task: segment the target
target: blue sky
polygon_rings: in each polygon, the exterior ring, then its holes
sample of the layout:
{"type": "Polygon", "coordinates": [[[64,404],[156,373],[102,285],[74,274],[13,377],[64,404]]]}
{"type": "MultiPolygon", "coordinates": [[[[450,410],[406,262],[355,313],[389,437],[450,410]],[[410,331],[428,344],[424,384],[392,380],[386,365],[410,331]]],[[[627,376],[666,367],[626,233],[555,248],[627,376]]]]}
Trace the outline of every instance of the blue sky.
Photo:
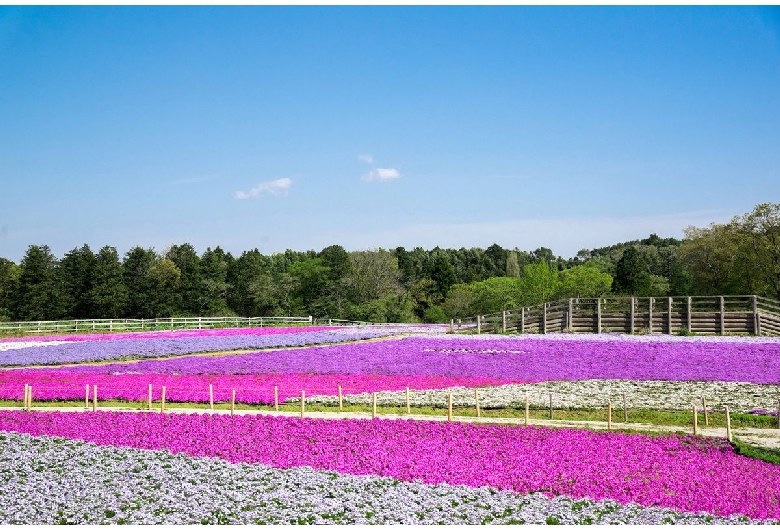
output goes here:
{"type": "Polygon", "coordinates": [[[94,250],[112,244],[123,254],[135,245],[163,250],[170,244],[189,242],[200,252],[218,245],[236,254],[257,247],[262,253],[315,249],[338,243],[350,250],[384,247],[487,247],[493,243],[529,251],[544,245],[565,258],[586,249],[649,236],[682,237],[685,226],[727,221],[763,202],[780,202],[780,8],[774,7],[100,7],[0,7],[0,256],[19,262],[29,244],[48,244],[58,256],[87,242],[94,250]]]}

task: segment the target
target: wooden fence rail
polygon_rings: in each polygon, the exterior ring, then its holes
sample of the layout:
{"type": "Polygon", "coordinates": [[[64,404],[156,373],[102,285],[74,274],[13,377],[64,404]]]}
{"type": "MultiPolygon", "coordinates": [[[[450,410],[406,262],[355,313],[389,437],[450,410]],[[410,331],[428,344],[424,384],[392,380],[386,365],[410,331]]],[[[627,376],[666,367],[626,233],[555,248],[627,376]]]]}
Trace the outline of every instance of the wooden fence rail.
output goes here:
{"type": "Polygon", "coordinates": [[[605,332],[683,334],[687,332],[704,335],[744,334],[780,336],[780,302],[751,295],[741,296],[647,297],[608,297],[592,299],[569,299],[520,308],[458,321],[451,322],[454,330],[474,330],[478,333],[488,332],[551,333],[555,332],[592,333],[605,332]]]}
{"type": "Polygon", "coordinates": [[[55,332],[124,331],[146,331],[180,329],[207,329],[217,327],[259,327],[285,325],[310,325],[314,322],[312,316],[306,317],[188,317],[153,319],[86,319],[55,321],[16,322],[0,322],[0,333],[22,333],[39,334],[55,332]]]}

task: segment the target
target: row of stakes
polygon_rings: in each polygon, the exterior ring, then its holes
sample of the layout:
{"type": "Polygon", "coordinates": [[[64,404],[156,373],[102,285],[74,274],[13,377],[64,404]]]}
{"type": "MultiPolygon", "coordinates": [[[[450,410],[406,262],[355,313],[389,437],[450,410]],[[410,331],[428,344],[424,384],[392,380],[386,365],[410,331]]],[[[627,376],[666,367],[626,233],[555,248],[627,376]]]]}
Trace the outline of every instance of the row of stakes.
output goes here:
{"type": "MultiPolygon", "coordinates": [[[[32,407],[32,385],[25,384],[23,408],[29,412],[32,407]]],[[[726,424],[726,434],[728,441],[732,442],[729,407],[725,406],[726,424]]],[[[693,434],[698,436],[698,411],[695,402],[692,406],[693,418],[693,434]]],[[[92,410],[96,413],[98,406],[98,386],[93,384],[92,399],[92,410]]],[[[451,422],[453,418],[452,393],[448,394],[447,421],[451,422]]],[[[609,400],[607,407],[607,429],[612,430],[612,402],[609,400]]],[[[160,412],[165,413],[166,393],[166,386],[161,386],[160,412]]],[[[481,418],[481,410],[479,398],[479,389],[475,389],[475,398],[476,416],[481,418]]],[[[705,422],[705,426],[709,426],[709,420],[706,399],[702,397],[702,406],[705,422]]],[[[377,395],[375,391],[372,395],[372,418],[377,418],[377,395]]],[[[153,385],[148,384],[147,410],[152,410],[152,397],[153,385]]],[[[526,427],[529,423],[529,399],[526,393],[524,421],[526,427]]],[[[301,390],[300,417],[303,418],[305,414],[305,391],[301,390]]],[[[236,392],[234,388],[231,393],[230,408],[230,415],[234,416],[236,392]]],[[[338,384],[338,397],[339,411],[343,411],[343,399],[342,386],[338,384]]],[[[279,412],[278,386],[274,386],[274,410],[279,412]]],[[[209,384],[209,400],[210,410],[214,410],[213,385],[209,384]]],[[[90,389],[88,383],[85,387],[85,409],[89,409],[90,389]]],[[[409,386],[405,393],[407,414],[411,414],[409,386]]],[[[627,415],[626,398],[624,394],[623,399],[623,422],[628,423],[627,415]]],[[[553,396],[550,392],[549,416],[551,421],[553,418],[553,396]]],[[[780,428],[780,413],[778,419],[778,428],[780,428]]]]}

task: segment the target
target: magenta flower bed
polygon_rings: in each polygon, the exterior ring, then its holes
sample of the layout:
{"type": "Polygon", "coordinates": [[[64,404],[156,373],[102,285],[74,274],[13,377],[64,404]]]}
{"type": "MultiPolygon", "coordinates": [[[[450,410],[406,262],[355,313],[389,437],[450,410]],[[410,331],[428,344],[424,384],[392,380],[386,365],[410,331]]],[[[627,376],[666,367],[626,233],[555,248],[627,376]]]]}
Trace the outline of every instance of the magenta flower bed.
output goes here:
{"type": "Polygon", "coordinates": [[[0,342],[36,342],[59,341],[74,342],[89,341],[168,338],[217,337],[244,335],[265,335],[335,330],[341,328],[322,326],[294,326],[292,327],[268,327],[246,328],[190,329],[184,330],[162,331],[123,332],[115,333],[91,333],[79,334],[0,338],[0,342]]]}
{"type": "Polygon", "coordinates": [[[479,377],[519,382],[602,379],[696,381],[737,381],[776,385],[780,380],[780,342],[733,341],[591,340],[528,338],[427,338],[409,337],[404,339],[313,347],[283,351],[265,351],[237,356],[188,358],[141,361],[131,366],[118,364],[99,366],[67,367],[69,371],[104,373],[132,370],[146,373],[209,374],[292,373],[412,375],[421,376],[479,377]]]}
{"type": "Polygon", "coordinates": [[[228,416],[127,413],[32,413],[1,411],[0,430],[74,438],[101,444],[149,449],[163,449],[198,457],[217,457],[233,462],[261,463],[279,468],[304,466],[350,474],[375,474],[404,480],[467,485],[477,487],[485,485],[522,492],[543,491],[547,496],[568,495],[577,498],[609,499],[694,512],[704,511],[719,515],[742,514],[755,518],[780,518],[780,470],[778,466],[736,455],[724,441],[683,436],[652,436],[559,429],[394,420],[322,420],[259,416],[228,416]]]}
{"type": "Polygon", "coordinates": [[[0,399],[22,400],[25,384],[32,384],[34,400],[77,400],[85,398],[85,385],[98,386],[98,399],[115,399],[131,401],[144,401],[148,399],[148,385],[153,384],[153,400],[160,399],[162,386],[166,386],[166,400],[181,402],[209,402],[209,383],[213,386],[215,401],[228,401],[231,397],[231,391],[235,389],[237,402],[252,404],[272,404],[274,399],[274,386],[278,387],[280,403],[291,397],[300,397],[302,389],[309,395],[337,395],[339,383],[345,395],[388,390],[402,390],[408,387],[414,390],[446,388],[456,386],[476,387],[506,384],[504,380],[480,377],[414,376],[396,376],[361,374],[263,374],[241,375],[181,375],[126,373],[117,375],[31,370],[0,371],[0,399]]]}

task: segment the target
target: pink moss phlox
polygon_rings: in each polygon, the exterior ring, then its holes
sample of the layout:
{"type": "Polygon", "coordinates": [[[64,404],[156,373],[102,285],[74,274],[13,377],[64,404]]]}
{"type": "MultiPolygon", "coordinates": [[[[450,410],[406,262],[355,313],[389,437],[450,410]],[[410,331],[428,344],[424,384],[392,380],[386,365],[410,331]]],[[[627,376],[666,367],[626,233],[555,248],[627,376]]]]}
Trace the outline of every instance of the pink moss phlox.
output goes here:
{"type": "Polygon", "coordinates": [[[191,415],[143,413],[32,413],[1,411],[0,430],[75,438],[100,444],[150,449],[164,449],[197,457],[215,457],[234,462],[260,463],[279,468],[304,466],[350,474],[375,474],[404,480],[493,487],[521,492],[543,491],[547,496],[568,495],[576,498],[613,499],[621,503],[634,502],[644,506],[659,506],[694,512],[703,511],[718,515],[744,514],[754,518],[780,518],[780,470],[778,466],[736,455],[730,446],[721,440],[674,435],[656,436],[560,429],[399,420],[324,420],[261,416],[191,415]]]}

